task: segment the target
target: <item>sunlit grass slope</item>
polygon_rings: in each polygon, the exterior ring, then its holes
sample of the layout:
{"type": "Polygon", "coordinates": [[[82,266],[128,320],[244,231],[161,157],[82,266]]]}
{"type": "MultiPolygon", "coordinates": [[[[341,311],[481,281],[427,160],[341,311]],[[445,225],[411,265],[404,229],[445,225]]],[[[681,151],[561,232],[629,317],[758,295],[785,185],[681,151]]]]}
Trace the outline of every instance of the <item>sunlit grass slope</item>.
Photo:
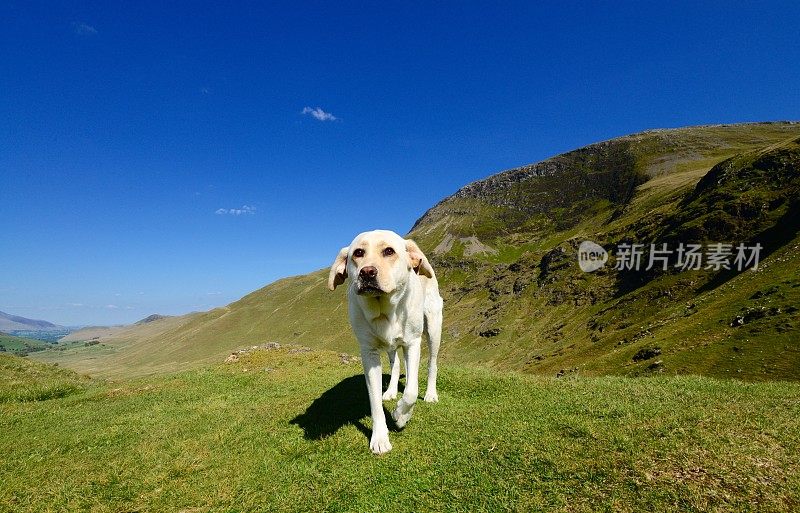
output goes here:
{"type": "Polygon", "coordinates": [[[368,452],[368,408],[360,365],[331,352],[284,348],[277,350],[258,350],[231,364],[217,364],[175,374],[106,384],[99,381],[59,399],[0,402],[0,511],[266,511],[789,511],[800,507],[797,422],[800,385],[788,383],[751,383],[695,377],[633,379],[617,377],[555,379],[443,365],[440,375],[440,404],[418,403],[414,418],[404,431],[391,433],[394,449],[380,458],[368,452]]]}

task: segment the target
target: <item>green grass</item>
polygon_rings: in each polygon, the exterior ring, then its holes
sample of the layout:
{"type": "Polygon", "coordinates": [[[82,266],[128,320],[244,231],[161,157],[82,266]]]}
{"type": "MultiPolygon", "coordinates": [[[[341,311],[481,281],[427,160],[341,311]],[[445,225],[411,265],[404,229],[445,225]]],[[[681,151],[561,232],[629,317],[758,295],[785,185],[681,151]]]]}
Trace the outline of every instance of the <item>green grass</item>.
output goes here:
{"type": "Polygon", "coordinates": [[[81,377],[73,371],[54,366],[31,361],[20,357],[4,354],[0,354],[0,403],[11,402],[39,401],[54,398],[63,397],[84,390],[89,378],[81,377]]]}
{"type": "Polygon", "coordinates": [[[407,429],[390,433],[394,449],[380,458],[368,452],[369,419],[364,381],[359,362],[343,363],[336,353],[285,349],[256,351],[233,364],[216,365],[172,375],[112,383],[96,383],[68,396],[42,401],[0,403],[0,511],[398,511],[788,511],[800,507],[797,420],[800,385],[780,382],[751,384],[694,377],[633,379],[617,377],[553,379],[451,366],[441,368],[440,404],[420,403],[407,429]]]}

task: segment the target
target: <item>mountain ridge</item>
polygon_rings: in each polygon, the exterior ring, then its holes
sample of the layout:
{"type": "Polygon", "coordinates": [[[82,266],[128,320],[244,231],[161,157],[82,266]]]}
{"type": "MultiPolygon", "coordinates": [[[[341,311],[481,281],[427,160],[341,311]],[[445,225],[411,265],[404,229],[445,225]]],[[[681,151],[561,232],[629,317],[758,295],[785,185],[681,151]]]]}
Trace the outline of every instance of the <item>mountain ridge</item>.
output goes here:
{"type": "Polygon", "coordinates": [[[55,324],[48,321],[31,319],[10,314],[0,311],[0,331],[31,330],[53,330],[64,329],[64,327],[55,324]]]}
{"type": "Polygon", "coordinates": [[[549,176],[558,172],[559,161],[573,154],[584,151],[589,151],[605,147],[611,144],[635,141],[650,136],[659,136],[677,133],[681,131],[704,129],[723,129],[733,127],[738,128],[752,126],[795,126],[800,125],[800,121],[779,121],[753,122],[734,124],[714,124],[668,128],[650,129],[610,139],[595,142],[567,152],[555,155],[534,163],[509,168],[495,173],[487,177],[475,180],[461,187],[456,191],[438,202],[415,221],[410,231],[413,232],[421,223],[430,212],[449,200],[462,197],[469,197],[478,191],[491,184],[496,186],[496,182],[507,176],[511,182],[527,178],[549,176]]]}

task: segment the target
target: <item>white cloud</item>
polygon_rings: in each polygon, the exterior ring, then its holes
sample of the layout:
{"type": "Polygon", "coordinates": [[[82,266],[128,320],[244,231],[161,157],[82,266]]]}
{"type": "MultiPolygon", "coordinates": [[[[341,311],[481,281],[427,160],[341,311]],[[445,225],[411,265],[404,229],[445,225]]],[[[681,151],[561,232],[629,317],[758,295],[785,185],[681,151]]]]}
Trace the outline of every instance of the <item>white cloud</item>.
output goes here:
{"type": "Polygon", "coordinates": [[[82,36],[89,36],[97,34],[97,30],[92,26],[84,22],[73,22],[72,26],[75,33],[82,36]]]}
{"type": "Polygon", "coordinates": [[[339,119],[332,114],[324,111],[319,107],[314,108],[306,107],[300,112],[304,115],[310,115],[319,121],[335,121],[339,119]]]}
{"type": "Polygon", "coordinates": [[[109,304],[104,307],[107,309],[118,309],[119,307],[117,305],[109,304]]]}
{"type": "Polygon", "coordinates": [[[215,214],[220,215],[232,215],[236,216],[245,215],[250,215],[254,214],[257,208],[251,206],[245,205],[240,208],[233,208],[229,209],[221,208],[215,211],[215,214]]]}

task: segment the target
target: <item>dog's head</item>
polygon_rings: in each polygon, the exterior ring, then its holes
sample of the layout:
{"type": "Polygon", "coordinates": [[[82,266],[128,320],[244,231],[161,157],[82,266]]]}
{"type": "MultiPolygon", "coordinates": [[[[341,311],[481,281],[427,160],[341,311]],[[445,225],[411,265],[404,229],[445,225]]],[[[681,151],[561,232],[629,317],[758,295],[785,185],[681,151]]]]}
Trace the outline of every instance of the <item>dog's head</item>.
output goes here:
{"type": "Polygon", "coordinates": [[[376,230],[359,234],[349,246],[341,249],[330,269],[328,284],[329,289],[333,290],[349,277],[353,280],[355,290],[359,295],[376,296],[391,293],[407,281],[410,273],[413,272],[433,278],[434,272],[428,260],[414,241],[404,239],[396,233],[385,230],[376,230]]]}

